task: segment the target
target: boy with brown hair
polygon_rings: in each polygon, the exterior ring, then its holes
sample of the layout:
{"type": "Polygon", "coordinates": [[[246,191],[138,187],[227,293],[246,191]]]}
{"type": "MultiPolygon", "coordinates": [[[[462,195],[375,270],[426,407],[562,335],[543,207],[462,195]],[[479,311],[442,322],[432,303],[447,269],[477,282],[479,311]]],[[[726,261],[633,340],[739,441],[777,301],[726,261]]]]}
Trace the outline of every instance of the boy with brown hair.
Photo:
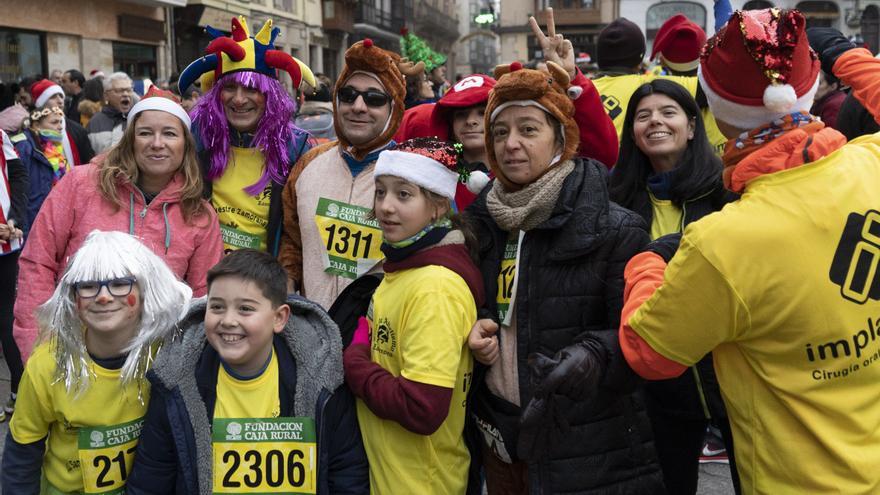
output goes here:
{"type": "Polygon", "coordinates": [[[368,469],[351,395],[343,386],[341,343],[338,329],[323,310],[313,302],[286,293],[287,274],[271,254],[245,248],[231,253],[208,272],[208,299],[195,303],[181,324],[185,338],[160,356],[149,376],[154,388],[133,470],[127,486],[127,493],[211,493],[249,489],[265,492],[278,491],[305,493],[367,493],[368,469]]]}

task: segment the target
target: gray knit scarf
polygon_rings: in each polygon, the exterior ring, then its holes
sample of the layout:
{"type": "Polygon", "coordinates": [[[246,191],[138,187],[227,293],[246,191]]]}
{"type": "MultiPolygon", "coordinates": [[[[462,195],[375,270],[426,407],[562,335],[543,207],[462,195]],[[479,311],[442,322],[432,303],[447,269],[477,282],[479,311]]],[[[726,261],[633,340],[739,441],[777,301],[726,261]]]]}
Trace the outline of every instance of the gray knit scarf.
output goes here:
{"type": "Polygon", "coordinates": [[[549,219],[560,194],[564,180],[573,170],[575,165],[571,159],[555,166],[536,181],[515,192],[506,192],[499,181],[494,181],[491,189],[487,196],[487,207],[492,217],[503,230],[508,231],[520,230],[527,231],[532,229],[549,219]]]}

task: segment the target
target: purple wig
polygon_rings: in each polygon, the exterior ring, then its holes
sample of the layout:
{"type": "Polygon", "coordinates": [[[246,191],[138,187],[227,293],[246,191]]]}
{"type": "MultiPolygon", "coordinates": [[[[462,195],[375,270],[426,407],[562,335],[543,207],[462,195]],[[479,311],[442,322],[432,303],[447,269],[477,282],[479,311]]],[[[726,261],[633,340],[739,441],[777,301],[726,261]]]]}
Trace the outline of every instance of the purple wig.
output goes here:
{"type": "Polygon", "coordinates": [[[228,162],[230,143],[230,130],[221,99],[223,85],[233,82],[260,91],[265,97],[265,111],[258,124],[252,145],[263,153],[266,165],[259,180],[243,190],[251,195],[256,195],[264,190],[270,179],[283,186],[290,171],[290,161],[288,153],[288,145],[293,136],[293,126],[291,119],[296,109],[295,103],[276,79],[251,71],[241,71],[225,75],[219,79],[204,97],[200,98],[193,112],[193,122],[197,125],[202,144],[211,154],[210,164],[206,174],[207,180],[215,180],[223,175],[228,162]]]}

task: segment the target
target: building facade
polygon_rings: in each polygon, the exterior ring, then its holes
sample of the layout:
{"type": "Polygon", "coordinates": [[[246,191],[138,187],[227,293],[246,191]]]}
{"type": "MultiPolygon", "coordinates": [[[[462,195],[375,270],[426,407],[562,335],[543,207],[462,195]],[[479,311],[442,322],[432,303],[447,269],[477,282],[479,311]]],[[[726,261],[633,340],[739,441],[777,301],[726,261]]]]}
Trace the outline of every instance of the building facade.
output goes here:
{"type": "Polygon", "coordinates": [[[497,19],[493,21],[487,20],[478,24],[477,19],[480,14],[494,16],[500,9],[499,4],[491,0],[461,0],[458,6],[458,24],[461,35],[456,42],[451,53],[454,58],[453,63],[449,63],[449,79],[453,81],[460,76],[464,76],[475,73],[492,74],[494,67],[499,64],[500,36],[492,30],[498,27],[497,19]]]}
{"type": "Polygon", "coordinates": [[[501,4],[500,21],[496,31],[499,35],[501,49],[500,58],[501,64],[517,60],[524,62],[544,57],[528,24],[529,16],[534,15],[541,26],[546,26],[547,7],[553,7],[556,30],[572,42],[575,53],[589,53],[595,59],[596,39],[602,28],[618,16],[618,0],[506,0],[501,4]]]}
{"type": "Polygon", "coordinates": [[[354,21],[358,2],[354,0],[322,0],[322,22],[324,35],[327,44],[323,49],[323,71],[331,80],[335,81],[341,71],[344,60],[344,52],[350,45],[351,34],[354,29],[354,21]]]}
{"type": "Polygon", "coordinates": [[[170,22],[172,9],[186,4],[186,0],[139,0],[135,1],[83,0],[72,2],[65,0],[41,0],[28,2],[16,2],[15,8],[8,8],[0,18],[0,83],[15,82],[24,77],[49,74],[53,70],[79,69],[86,74],[95,69],[105,72],[127,71],[133,78],[165,78],[173,69],[173,28],[170,22]]]}
{"type": "Polygon", "coordinates": [[[436,51],[443,54],[449,55],[453,52],[454,46],[460,37],[458,13],[456,2],[465,2],[469,0],[414,0],[414,16],[411,28],[415,34],[422,38],[436,51]]]}

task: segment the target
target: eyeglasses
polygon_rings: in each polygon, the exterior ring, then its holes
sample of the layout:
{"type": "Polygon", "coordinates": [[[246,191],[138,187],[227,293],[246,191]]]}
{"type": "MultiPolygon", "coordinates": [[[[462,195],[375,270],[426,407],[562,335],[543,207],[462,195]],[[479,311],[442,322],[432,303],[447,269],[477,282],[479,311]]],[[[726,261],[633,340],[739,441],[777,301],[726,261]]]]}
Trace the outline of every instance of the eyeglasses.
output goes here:
{"type": "Polygon", "coordinates": [[[361,96],[365,104],[370,107],[381,107],[388,104],[391,99],[391,97],[387,94],[377,90],[372,90],[360,91],[349,86],[341,88],[337,93],[337,96],[340,101],[347,104],[354,104],[358,97],[361,96]]]}
{"type": "Polygon", "coordinates": [[[131,293],[133,285],[137,282],[135,278],[127,277],[101,281],[87,281],[75,283],[74,286],[76,293],[80,298],[88,299],[96,297],[100,293],[102,288],[106,287],[111,296],[118,297],[126,296],[131,293]]]}
{"type": "Polygon", "coordinates": [[[133,88],[132,87],[128,87],[126,88],[112,88],[107,91],[109,91],[114,93],[118,95],[122,95],[127,94],[133,92],[133,88]]]}

